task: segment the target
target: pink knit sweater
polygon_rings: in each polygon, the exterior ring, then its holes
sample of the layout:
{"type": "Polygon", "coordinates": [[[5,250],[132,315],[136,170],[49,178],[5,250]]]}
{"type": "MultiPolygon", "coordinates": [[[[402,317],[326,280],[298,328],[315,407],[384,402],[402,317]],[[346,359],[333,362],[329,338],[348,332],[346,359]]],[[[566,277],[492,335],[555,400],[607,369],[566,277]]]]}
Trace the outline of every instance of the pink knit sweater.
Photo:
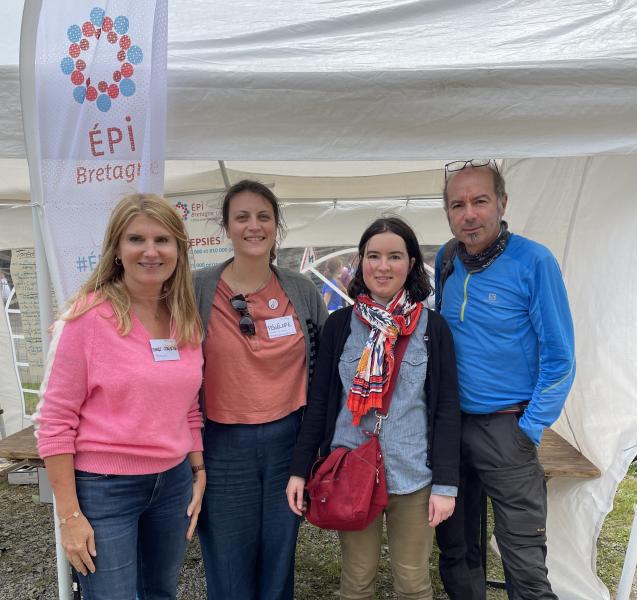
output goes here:
{"type": "Polygon", "coordinates": [[[105,474],[145,474],[165,471],[180,463],[190,451],[202,450],[202,419],[197,398],[202,379],[202,355],[200,346],[179,348],[180,360],[155,362],[150,345],[150,336],[135,315],[131,332],[123,337],[117,333],[115,317],[110,303],[102,302],[74,321],[56,321],[40,395],[41,399],[35,418],[38,451],[42,458],[63,454],[74,454],[75,469],[105,474]]]}

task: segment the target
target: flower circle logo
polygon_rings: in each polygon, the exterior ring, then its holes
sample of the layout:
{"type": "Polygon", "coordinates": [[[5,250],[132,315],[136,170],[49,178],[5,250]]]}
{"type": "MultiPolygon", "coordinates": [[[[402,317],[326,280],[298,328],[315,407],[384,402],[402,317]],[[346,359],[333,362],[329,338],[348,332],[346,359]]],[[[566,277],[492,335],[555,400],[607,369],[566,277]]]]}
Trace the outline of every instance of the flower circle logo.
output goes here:
{"type": "Polygon", "coordinates": [[[90,20],[83,23],[81,27],[75,23],[67,29],[67,36],[70,43],[67,55],[61,59],[60,67],[63,73],[69,76],[74,87],[72,96],[81,105],[84,101],[95,102],[98,109],[103,112],[110,110],[113,101],[121,95],[127,97],[131,96],[135,93],[136,87],[132,77],[134,73],[134,66],[143,62],[143,53],[139,46],[133,45],[129,33],[129,19],[124,16],[118,16],[114,19],[108,16],[102,8],[96,7],[90,11],[90,20]],[[112,81],[101,80],[95,84],[85,73],[88,64],[81,57],[83,52],[88,51],[92,43],[96,45],[102,35],[106,36],[108,43],[118,48],[116,56],[120,64],[118,69],[113,72],[112,81]]]}
{"type": "Polygon", "coordinates": [[[183,221],[187,221],[190,214],[190,209],[189,209],[187,204],[183,202],[179,201],[175,204],[175,209],[177,210],[181,210],[182,212],[182,217],[183,221]]]}

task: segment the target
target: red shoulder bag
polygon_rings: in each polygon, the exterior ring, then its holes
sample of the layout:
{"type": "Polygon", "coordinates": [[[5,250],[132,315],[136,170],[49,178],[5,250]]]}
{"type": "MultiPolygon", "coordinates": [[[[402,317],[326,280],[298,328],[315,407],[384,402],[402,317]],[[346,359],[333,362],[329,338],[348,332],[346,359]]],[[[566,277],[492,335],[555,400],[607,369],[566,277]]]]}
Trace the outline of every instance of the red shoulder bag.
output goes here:
{"type": "Polygon", "coordinates": [[[353,450],[342,447],[336,448],[326,458],[316,460],[305,488],[309,497],[309,506],[305,517],[309,522],[321,528],[345,531],[357,531],[365,529],[387,506],[388,500],[384,462],[378,438],[382,425],[382,421],[386,418],[409,336],[399,336],[394,353],[394,368],[388,390],[383,400],[383,408],[376,411],[377,421],[373,432],[364,431],[370,439],[353,450]]]}

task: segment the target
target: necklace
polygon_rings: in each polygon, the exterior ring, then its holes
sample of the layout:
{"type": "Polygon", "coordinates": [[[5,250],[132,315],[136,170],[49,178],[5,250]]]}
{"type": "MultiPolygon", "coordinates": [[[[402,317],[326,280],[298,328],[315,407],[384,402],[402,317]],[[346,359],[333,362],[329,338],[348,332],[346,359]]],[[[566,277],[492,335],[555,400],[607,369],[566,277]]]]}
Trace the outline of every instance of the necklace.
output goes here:
{"type": "Polygon", "coordinates": [[[232,285],[232,291],[235,293],[241,293],[245,295],[253,294],[262,289],[266,285],[270,278],[272,271],[268,266],[268,271],[265,277],[257,287],[248,291],[243,292],[239,290],[239,285],[237,281],[234,269],[234,261],[230,263],[230,268],[232,276],[232,280],[234,285],[232,285]]]}

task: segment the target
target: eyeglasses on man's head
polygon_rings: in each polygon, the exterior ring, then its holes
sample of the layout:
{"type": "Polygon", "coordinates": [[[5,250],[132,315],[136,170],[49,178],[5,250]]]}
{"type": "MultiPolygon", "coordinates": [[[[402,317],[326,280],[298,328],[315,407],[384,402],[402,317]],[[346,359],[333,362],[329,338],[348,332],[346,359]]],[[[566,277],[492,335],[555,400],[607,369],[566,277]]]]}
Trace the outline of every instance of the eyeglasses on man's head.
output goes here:
{"type": "Polygon", "coordinates": [[[496,173],[500,174],[497,162],[493,159],[471,159],[469,160],[461,160],[449,162],[445,166],[445,180],[446,182],[450,175],[469,167],[476,168],[485,167],[492,168],[496,173]]]}

